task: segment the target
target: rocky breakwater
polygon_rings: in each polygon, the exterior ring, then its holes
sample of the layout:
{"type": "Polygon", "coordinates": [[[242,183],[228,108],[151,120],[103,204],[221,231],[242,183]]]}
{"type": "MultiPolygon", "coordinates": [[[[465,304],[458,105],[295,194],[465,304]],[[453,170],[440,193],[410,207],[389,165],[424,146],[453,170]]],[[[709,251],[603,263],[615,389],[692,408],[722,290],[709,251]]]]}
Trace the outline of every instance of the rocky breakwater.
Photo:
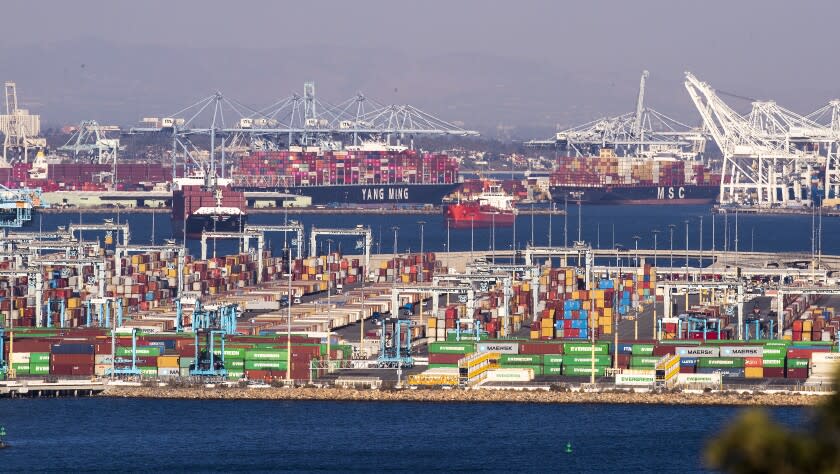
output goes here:
{"type": "Polygon", "coordinates": [[[197,399],[256,400],[363,401],[377,402],[402,401],[441,403],[466,402],[537,403],[591,403],[624,404],[693,405],[762,406],[809,406],[817,404],[824,397],[791,393],[741,393],[716,391],[700,393],[674,392],[640,393],[624,391],[581,392],[559,391],[471,390],[368,390],[300,387],[296,388],[192,387],[143,387],[109,386],[100,396],[123,398],[197,399]]]}

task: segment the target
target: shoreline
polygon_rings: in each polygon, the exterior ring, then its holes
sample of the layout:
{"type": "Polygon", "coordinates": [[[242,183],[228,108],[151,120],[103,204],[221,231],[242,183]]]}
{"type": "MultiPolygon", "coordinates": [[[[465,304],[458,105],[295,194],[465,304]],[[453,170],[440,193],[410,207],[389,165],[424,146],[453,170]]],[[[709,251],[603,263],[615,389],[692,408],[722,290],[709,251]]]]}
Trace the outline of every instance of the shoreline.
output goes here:
{"type": "Polygon", "coordinates": [[[663,393],[611,392],[570,392],[535,390],[531,391],[497,390],[368,390],[325,388],[266,388],[254,389],[234,387],[230,388],[216,388],[192,387],[188,388],[107,386],[97,397],[198,400],[257,400],[389,402],[458,403],[593,404],[625,404],[679,406],[735,406],[804,407],[814,406],[824,398],[820,395],[806,395],[793,393],[751,394],[731,392],[692,393],[681,392],[663,393]]]}

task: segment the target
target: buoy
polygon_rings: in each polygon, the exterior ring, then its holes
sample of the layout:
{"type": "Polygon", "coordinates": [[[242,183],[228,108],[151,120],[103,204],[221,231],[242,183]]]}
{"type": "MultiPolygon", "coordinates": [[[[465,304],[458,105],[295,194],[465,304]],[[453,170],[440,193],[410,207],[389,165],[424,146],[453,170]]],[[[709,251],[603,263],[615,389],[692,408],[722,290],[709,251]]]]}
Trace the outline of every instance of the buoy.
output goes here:
{"type": "Polygon", "coordinates": [[[571,453],[573,452],[572,448],[572,444],[569,442],[568,441],[565,448],[565,452],[570,454],[571,453]]]}

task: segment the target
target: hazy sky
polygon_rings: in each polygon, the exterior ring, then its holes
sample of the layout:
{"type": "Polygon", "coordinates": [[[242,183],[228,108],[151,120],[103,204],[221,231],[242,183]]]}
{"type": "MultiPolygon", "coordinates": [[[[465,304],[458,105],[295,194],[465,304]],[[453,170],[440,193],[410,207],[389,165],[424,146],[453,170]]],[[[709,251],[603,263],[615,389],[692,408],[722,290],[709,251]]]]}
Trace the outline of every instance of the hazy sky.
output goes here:
{"type": "Polygon", "coordinates": [[[514,126],[514,135],[526,137],[633,109],[641,70],[650,70],[648,105],[686,122],[700,121],[683,87],[683,71],[689,70],[717,89],[757,98],[772,98],[788,108],[807,114],[840,94],[836,25],[840,1],[510,1],[316,1],[312,2],[186,1],[78,1],[70,2],[5,1],[0,6],[4,32],[0,48],[0,74],[4,80],[16,80],[22,105],[40,113],[45,124],[73,123],[86,118],[131,125],[142,116],[167,115],[217,90],[250,106],[263,106],[302,88],[303,81],[315,80],[319,97],[337,103],[360,91],[385,103],[411,103],[441,117],[492,134],[496,130],[514,126]]]}

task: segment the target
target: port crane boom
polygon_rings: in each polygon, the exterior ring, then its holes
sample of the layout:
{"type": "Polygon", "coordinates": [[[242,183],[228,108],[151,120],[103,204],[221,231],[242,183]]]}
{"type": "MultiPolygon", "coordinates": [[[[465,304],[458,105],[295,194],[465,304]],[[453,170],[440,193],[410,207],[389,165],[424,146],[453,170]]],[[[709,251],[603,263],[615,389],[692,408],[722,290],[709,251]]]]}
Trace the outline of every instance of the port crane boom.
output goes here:
{"type": "Polygon", "coordinates": [[[829,128],[780,106],[773,101],[753,101],[751,111],[743,116],[735,111],[720,98],[716,91],[690,73],[686,71],[684,85],[703,120],[705,131],[711,135],[723,154],[723,161],[720,198],[722,204],[754,202],[760,206],[787,203],[792,199],[800,202],[806,198],[807,187],[816,170],[827,165],[827,150],[835,149],[838,138],[829,128]]]}

